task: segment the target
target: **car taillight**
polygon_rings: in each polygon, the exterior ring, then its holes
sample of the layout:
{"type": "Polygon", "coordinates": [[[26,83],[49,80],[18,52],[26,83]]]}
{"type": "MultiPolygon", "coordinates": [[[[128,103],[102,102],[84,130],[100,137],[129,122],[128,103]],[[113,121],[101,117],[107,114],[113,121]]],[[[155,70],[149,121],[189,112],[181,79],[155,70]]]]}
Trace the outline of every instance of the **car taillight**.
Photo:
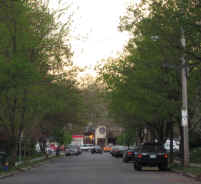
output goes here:
{"type": "Polygon", "coordinates": [[[132,152],[128,152],[128,155],[132,155],[132,152]]]}
{"type": "Polygon", "coordinates": [[[138,154],[138,158],[142,158],[142,154],[138,154]]]}
{"type": "Polygon", "coordinates": [[[168,154],[164,154],[164,158],[168,158],[168,154]]]}

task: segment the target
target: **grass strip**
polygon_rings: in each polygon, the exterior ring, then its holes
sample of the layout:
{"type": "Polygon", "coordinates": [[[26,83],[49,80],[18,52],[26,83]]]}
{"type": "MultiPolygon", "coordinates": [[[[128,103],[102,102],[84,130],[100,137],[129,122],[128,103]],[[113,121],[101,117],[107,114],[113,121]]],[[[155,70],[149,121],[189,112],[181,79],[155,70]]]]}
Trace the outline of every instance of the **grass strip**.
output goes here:
{"type": "Polygon", "coordinates": [[[40,166],[43,163],[50,160],[55,158],[59,158],[61,156],[54,156],[52,157],[46,158],[42,160],[30,161],[32,160],[27,160],[23,163],[19,165],[8,169],[8,171],[0,171],[0,176],[1,176],[13,173],[18,171],[22,171],[33,168],[34,167],[40,166]]]}
{"type": "Polygon", "coordinates": [[[178,171],[184,174],[190,174],[196,177],[201,178],[201,167],[190,167],[190,166],[186,168],[184,167],[180,164],[172,164],[171,166],[170,164],[170,169],[174,171],[178,171]]]}

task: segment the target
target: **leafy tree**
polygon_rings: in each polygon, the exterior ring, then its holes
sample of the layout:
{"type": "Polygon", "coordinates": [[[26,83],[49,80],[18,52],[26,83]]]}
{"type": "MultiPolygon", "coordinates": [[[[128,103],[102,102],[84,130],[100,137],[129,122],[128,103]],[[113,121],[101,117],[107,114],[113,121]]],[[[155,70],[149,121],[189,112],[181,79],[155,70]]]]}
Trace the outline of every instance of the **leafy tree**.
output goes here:
{"type": "MultiPolygon", "coordinates": [[[[61,77],[63,66],[72,66],[70,59],[72,55],[69,44],[65,42],[64,37],[68,35],[69,21],[63,26],[55,21],[56,12],[50,13],[47,6],[42,3],[42,1],[15,1],[10,0],[0,2],[0,26],[1,28],[0,33],[1,37],[0,42],[0,63],[1,67],[0,78],[0,97],[1,101],[0,120],[0,126],[6,130],[9,139],[8,146],[8,151],[11,155],[11,164],[14,164],[16,159],[17,147],[20,137],[33,127],[49,112],[56,111],[62,108],[63,111],[65,101],[59,100],[56,104],[52,104],[52,100],[56,101],[56,96],[54,95],[48,96],[48,91],[54,92],[51,88],[61,77]],[[53,76],[54,73],[58,74],[53,76]]],[[[72,86],[72,80],[68,80],[68,86],[72,86]]],[[[69,73],[68,79],[76,72],[69,73]]],[[[68,105],[72,105],[73,100],[69,101],[68,105]]],[[[71,94],[68,99],[74,99],[71,94]]],[[[69,93],[75,93],[72,89],[69,93]]],[[[65,95],[63,95],[63,100],[65,99],[65,95]]],[[[64,90],[61,91],[64,94],[64,90]]]]}
{"type": "Polygon", "coordinates": [[[181,27],[185,30],[185,34],[187,42],[185,53],[190,71],[191,78],[189,78],[190,86],[189,85],[190,119],[190,127],[200,127],[195,119],[199,120],[199,96],[198,91],[200,78],[199,74],[200,38],[200,31],[196,28],[200,27],[199,20],[200,12],[198,7],[200,3],[185,1],[145,1],[140,2],[137,7],[129,7],[127,16],[122,18],[120,28],[123,31],[128,31],[132,36],[126,48],[125,56],[115,60],[115,59],[108,63],[99,70],[100,75],[100,79],[106,82],[107,96],[110,101],[110,106],[116,117],[120,117],[128,120],[130,126],[134,125],[148,127],[154,137],[156,137],[160,142],[164,142],[168,136],[172,135],[174,122],[178,122],[179,127],[180,125],[181,94],[180,75],[181,63],[180,58],[183,51],[180,43],[181,27]],[[193,99],[196,95],[198,100],[193,99]],[[198,105],[190,105],[195,103],[198,105]],[[194,119],[190,118],[194,115],[194,119]],[[129,121],[130,118],[134,121],[129,121]]]}
{"type": "Polygon", "coordinates": [[[72,134],[68,132],[63,129],[55,129],[54,131],[54,135],[57,142],[61,145],[66,145],[71,143],[72,139],[72,134]]]}
{"type": "Polygon", "coordinates": [[[124,145],[128,146],[128,147],[135,144],[137,142],[135,142],[136,140],[135,131],[131,129],[126,129],[121,135],[117,137],[117,144],[124,145]]]}
{"type": "MultiPolygon", "coordinates": [[[[128,53],[127,56],[121,58],[116,63],[115,61],[110,65],[103,68],[103,78],[107,83],[111,91],[109,91],[109,96],[112,100],[113,108],[119,114],[122,110],[127,117],[131,116],[136,120],[131,122],[135,122],[139,121],[149,128],[152,132],[153,136],[155,136],[162,142],[164,142],[168,135],[168,127],[171,121],[175,121],[174,115],[177,110],[179,93],[178,78],[177,74],[173,71],[163,68],[163,65],[168,61],[179,61],[179,53],[169,46],[167,41],[172,35],[177,38],[177,30],[171,30],[167,31],[171,25],[160,27],[165,24],[161,20],[159,23],[157,17],[152,16],[150,17],[146,17],[132,21],[130,25],[126,24],[121,27],[133,33],[134,37],[129,42],[126,48],[128,53]],[[153,39],[154,35],[157,39],[153,39]],[[166,44],[166,48],[162,46],[166,44]],[[107,73],[108,68],[109,72],[107,73]]],[[[139,12],[136,12],[139,17],[143,15],[139,12]]],[[[179,43],[179,39],[175,39],[177,40],[179,43]]]]}

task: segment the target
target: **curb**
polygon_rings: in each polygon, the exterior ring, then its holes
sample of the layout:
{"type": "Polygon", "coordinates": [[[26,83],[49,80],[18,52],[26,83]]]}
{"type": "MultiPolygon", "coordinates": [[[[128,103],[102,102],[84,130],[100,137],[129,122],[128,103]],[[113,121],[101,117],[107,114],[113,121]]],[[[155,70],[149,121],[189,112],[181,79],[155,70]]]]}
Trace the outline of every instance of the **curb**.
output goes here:
{"type": "Polygon", "coordinates": [[[19,173],[19,171],[13,171],[15,172],[7,173],[9,174],[0,175],[0,180],[8,177],[13,176],[19,173]]]}
{"type": "Polygon", "coordinates": [[[195,179],[197,181],[201,181],[201,177],[199,176],[194,175],[190,173],[176,170],[174,169],[169,170],[175,173],[180,174],[187,177],[195,179]]]}
{"type": "MultiPolygon", "coordinates": [[[[196,167],[200,168],[201,166],[201,164],[193,163],[189,163],[189,166],[194,167],[196,167]]],[[[174,163],[179,164],[181,164],[181,161],[177,160],[174,160],[174,163]]]]}
{"type": "Polygon", "coordinates": [[[32,167],[28,167],[26,168],[17,168],[16,171],[12,171],[8,173],[1,175],[0,174],[0,179],[3,179],[8,177],[13,176],[21,172],[25,172],[32,169],[32,167]]]}
{"type": "MultiPolygon", "coordinates": [[[[33,168],[41,166],[43,164],[43,161],[46,162],[44,161],[48,161],[55,158],[59,158],[60,157],[52,156],[50,157],[47,159],[45,159],[41,160],[43,159],[39,160],[42,161],[42,162],[37,163],[37,166],[35,166],[35,165],[22,168],[17,168],[16,171],[12,171],[8,173],[3,174],[1,175],[0,173],[0,180],[5,178],[13,176],[20,173],[21,172],[25,172],[32,169],[33,168]]],[[[32,161],[31,163],[33,163],[32,161]]]]}

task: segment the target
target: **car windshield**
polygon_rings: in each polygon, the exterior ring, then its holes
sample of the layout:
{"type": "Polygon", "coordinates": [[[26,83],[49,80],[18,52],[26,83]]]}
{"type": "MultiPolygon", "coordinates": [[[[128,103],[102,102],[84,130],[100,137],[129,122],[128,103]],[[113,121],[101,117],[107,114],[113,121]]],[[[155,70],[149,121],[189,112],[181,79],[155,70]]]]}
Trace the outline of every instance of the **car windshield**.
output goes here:
{"type": "Polygon", "coordinates": [[[127,150],[128,148],[129,147],[123,146],[119,146],[119,150],[127,150]]]}
{"type": "Polygon", "coordinates": [[[119,146],[113,146],[112,149],[114,150],[115,149],[119,149],[119,146]]]}
{"type": "Polygon", "coordinates": [[[85,145],[88,147],[92,147],[94,145],[90,144],[85,145]]]}

